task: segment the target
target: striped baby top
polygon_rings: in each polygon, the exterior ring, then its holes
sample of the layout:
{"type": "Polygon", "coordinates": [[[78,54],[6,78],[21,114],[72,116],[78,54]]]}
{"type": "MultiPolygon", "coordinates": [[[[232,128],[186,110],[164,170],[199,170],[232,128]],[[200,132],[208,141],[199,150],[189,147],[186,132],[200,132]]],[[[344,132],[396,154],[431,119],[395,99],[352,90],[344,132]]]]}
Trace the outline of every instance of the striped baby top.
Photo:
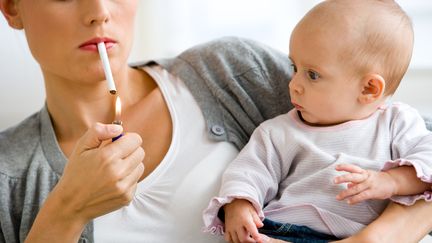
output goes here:
{"type": "MultiPolygon", "coordinates": [[[[266,218],[283,223],[288,223],[307,226],[321,232],[344,238],[356,233],[376,218],[386,207],[388,200],[369,200],[353,205],[336,200],[336,195],[347,186],[334,184],[332,179],[342,173],[335,170],[336,164],[347,163],[357,165],[365,169],[384,170],[403,165],[415,167],[418,178],[426,182],[432,182],[432,133],[428,131],[423,120],[416,110],[402,103],[394,103],[385,105],[365,119],[346,122],[338,125],[323,127],[310,126],[303,123],[295,109],[261,124],[254,132],[250,140],[237,157],[229,166],[224,174],[219,196],[212,199],[203,216],[206,231],[223,233],[223,224],[217,216],[220,207],[236,198],[248,199],[257,211],[261,219],[266,218]]],[[[420,195],[406,196],[395,196],[390,199],[409,206],[419,199],[431,200],[431,192],[427,191],[420,195]]]]}

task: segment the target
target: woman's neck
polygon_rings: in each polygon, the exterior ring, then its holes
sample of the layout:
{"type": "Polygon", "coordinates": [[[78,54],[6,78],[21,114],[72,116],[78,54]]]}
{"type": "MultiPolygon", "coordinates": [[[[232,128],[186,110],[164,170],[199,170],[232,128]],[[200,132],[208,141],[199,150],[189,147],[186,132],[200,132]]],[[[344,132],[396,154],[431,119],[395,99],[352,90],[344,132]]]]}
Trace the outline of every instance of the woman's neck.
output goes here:
{"type": "MultiPolygon", "coordinates": [[[[109,93],[106,82],[104,80],[92,83],[76,82],[72,80],[66,80],[46,72],[44,72],[45,83],[46,87],[47,107],[51,117],[57,138],[59,143],[74,144],[77,139],[82,136],[89,127],[96,122],[107,123],[111,123],[114,118],[114,106],[115,97],[109,93]]],[[[128,68],[114,76],[116,83],[118,94],[122,101],[122,110],[126,110],[145,96],[149,91],[153,81],[141,71],[132,68],[128,68]]]]}

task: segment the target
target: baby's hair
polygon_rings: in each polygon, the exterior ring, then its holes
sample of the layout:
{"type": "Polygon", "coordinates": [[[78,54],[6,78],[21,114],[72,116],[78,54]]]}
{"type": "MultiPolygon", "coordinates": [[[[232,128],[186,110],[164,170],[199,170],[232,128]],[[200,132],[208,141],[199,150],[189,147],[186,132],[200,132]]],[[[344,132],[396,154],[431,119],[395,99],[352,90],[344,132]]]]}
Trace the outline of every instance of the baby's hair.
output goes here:
{"type": "Polygon", "coordinates": [[[342,21],[350,26],[341,38],[347,38],[348,44],[338,53],[341,63],[354,67],[354,75],[365,75],[369,73],[375,73],[380,75],[386,80],[385,96],[391,95],[395,92],[408,68],[412,54],[414,37],[412,23],[410,18],[396,2],[392,0],[328,0],[321,3],[314,8],[309,15],[314,18],[319,18],[322,23],[328,21],[330,24],[336,21],[342,21]]]}
{"type": "Polygon", "coordinates": [[[351,51],[351,63],[359,67],[358,71],[360,75],[370,72],[375,72],[381,75],[386,82],[386,86],[384,94],[386,96],[391,95],[395,92],[407,70],[410,62],[412,54],[414,37],[412,23],[409,17],[395,1],[389,0],[372,0],[376,6],[378,12],[373,14],[381,14],[381,16],[373,16],[365,20],[363,27],[363,35],[358,38],[359,45],[354,47],[351,51]],[[383,19],[381,23],[375,21],[383,19]]]}

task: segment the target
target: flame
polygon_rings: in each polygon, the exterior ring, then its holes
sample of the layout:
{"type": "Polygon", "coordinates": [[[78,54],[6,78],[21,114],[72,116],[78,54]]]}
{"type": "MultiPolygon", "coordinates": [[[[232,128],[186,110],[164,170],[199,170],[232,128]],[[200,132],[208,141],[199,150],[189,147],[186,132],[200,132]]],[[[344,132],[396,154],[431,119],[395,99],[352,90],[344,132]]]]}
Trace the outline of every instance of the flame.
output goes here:
{"type": "Polygon", "coordinates": [[[121,101],[119,96],[116,97],[115,108],[115,120],[117,121],[121,121],[121,101]]]}

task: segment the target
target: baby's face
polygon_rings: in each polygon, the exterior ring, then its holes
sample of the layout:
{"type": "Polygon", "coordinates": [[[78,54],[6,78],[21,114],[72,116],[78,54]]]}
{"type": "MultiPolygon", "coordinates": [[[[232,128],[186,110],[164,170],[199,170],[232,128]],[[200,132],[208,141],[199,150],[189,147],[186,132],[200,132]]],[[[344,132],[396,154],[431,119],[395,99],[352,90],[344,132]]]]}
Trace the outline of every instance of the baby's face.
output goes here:
{"type": "Polygon", "coordinates": [[[362,90],[360,78],[354,75],[353,68],[341,62],[339,56],[340,52],[346,43],[343,33],[338,33],[337,28],[321,28],[317,25],[313,26],[306,24],[301,24],[293,31],[290,42],[290,57],[294,74],[289,86],[291,101],[295,107],[301,114],[302,118],[310,125],[332,125],[341,123],[355,119],[360,119],[361,104],[358,100],[362,90]]]}

